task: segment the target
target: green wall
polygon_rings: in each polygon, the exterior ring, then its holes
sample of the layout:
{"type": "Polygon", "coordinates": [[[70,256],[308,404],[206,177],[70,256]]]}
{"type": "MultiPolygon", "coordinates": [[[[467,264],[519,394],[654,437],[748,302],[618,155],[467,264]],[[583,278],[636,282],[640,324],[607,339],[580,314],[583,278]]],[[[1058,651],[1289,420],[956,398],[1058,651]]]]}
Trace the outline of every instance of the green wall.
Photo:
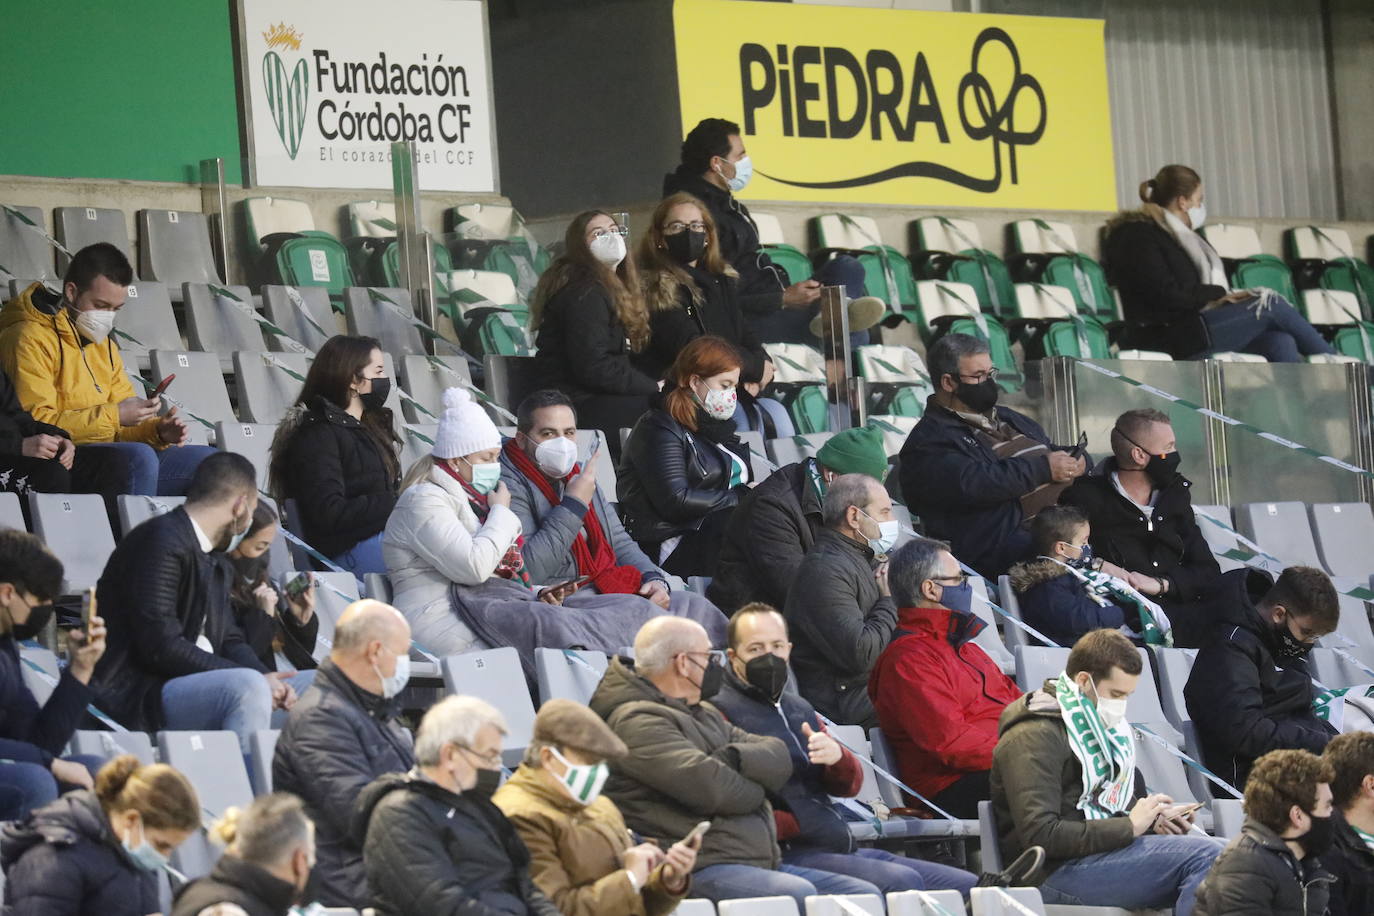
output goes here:
{"type": "Polygon", "coordinates": [[[142,180],[187,181],[197,176],[201,158],[224,157],[228,181],[240,181],[240,150],[229,0],[16,0],[4,24],[4,50],[0,54],[0,174],[142,180]]]}

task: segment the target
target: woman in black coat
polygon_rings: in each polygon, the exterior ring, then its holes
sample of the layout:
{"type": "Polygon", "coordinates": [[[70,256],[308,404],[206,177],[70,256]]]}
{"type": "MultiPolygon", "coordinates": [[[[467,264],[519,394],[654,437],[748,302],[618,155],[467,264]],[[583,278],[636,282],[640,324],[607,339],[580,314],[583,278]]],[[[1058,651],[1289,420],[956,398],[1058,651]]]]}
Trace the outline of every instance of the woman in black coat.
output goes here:
{"type": "Polygon", "coordinates": [[[536,369],[540,386],[560,390],[573,399],[581,426],[602,430],[616,455],[619,451],[619,428],[629,428],[648,407],[649,397],[659,390],[657,379],[633,366],[630,355],[643,351],[649,340],[650,326],[634,262],[626,256],[625,229],[604,211],[587,211],[574,218],[565,234],[565,253],[542,275],[531,304],[531,327],[536,331],[536,369]]]}
{"type": "Polygon", "coordinates": [[[299,398],[283,419],[272,445],[271,490],[279,502],[294,499],[304,539],[334,563],[355,574],[386,572],[380,549],[381,533],[397,499],[400,470],[392,413],[385,405],[392,384],[386,373],[380,343],[371,337],[333,336],[320,349],[308,373],[299,398]]]}
{"type": "Polygon", "coordinates": [[[144,916],[165,911],[158,892],[158,874],[174,849],[201,825],[201,809],[195,790],[180,772],[164,764],[141,766],[136,757],[125,755],[113,760],[98,773],[94,791],[75,791],[32,813],[27,819],[6,824],[0,838],[0,861],[6,876],[5,896],[6,912],[14,916],[144,916]]]}
{"type": "Polygon", "coordinates": [[[1108,224],[1102,251],[1110,281],[1119,290],[1128,327],[1122,346],[1166,351],[1177,359],[1202,358],[1217,352],[1237,351],[1261,355],[1272,362],[1300,362],[1308,355],[1334,352],[1330,346],[1293,306],[1271,290],[1231,290],[1221,258],[1197,231],[1206,219],[1203,184],[1195,171],[1183,165],[1169,165],[1139,187],[1143,207],[1120,215],[1108,224]]]}
{"type": "Polygon", "coordinates": [[[673,364],[665,392],[631,430],[618,472],[618,495],[626,528],[656,563],[669,572],[683,577],[713,575],[725,527],[750,478],[749,452],[736,436],[733,420],[741,358],[738,349],[720,337],[704,336],[689,342],[673,364]]]}
{"type": "MultiPolygon", "coordinates": [[[[232,581],[230,597],[235,620],[252,650],[268,671],[295,669],[299,672],[313,670],[317,665],[313,655],[318,637],[319,619],[314,613],[315,583],[307,577],[304,590],[280,594],[272,584],[267,570],[269,550],[278,530],[279,521],[276,512],[261,500],[255,511],[249,528],[239,546],[227,555],[236,572],[232,581]]],[[[292,683],[298,696],[305,688],[292,683]]]]}

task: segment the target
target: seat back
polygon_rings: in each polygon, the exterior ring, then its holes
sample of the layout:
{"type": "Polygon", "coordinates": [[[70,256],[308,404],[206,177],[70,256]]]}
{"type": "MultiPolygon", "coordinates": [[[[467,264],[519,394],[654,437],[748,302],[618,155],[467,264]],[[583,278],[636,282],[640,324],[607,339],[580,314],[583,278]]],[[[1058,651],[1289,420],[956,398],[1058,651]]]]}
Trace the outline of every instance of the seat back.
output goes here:
{"type": "MultiPolygon", "coordinates": [[[[966,911],[962,897],[958,890],[939,890],[923,891],[912,890],[897,892],[888,892],[886,899],[888,916],[960,916],[966,911]]],[[[983,856],[984,866],[988,861],[985,846],[983,856]]]]}
{"type": "MultiPolygon", "coordinates": [[[[890,773],[897,773],[899,765],[887,736],[878,728],[871,729],[866,737],[859,726],[841,726],[841,728],[858,730],[853,736],[845,734],[844,739],[853,749],[890,773]]],[[[864,781],[857,799],[871,806],[876,802],[891,808],[904,806],[906,802],[900,789],[886,778],[879,777],[873,767],[866,763],[861,763],[864,781]]]]}
{"type": "Polygon", "coordinates": [[[1014,672],[1014,656],[1004,643],[998,628],[997,614],[991,607],[991,600],[987,592],[986,580],[981,577],[973,577],[969,580],[974,592],[972,610],[987,625],[973,640],[988,656],[996,664],[1007,674],[1014,672]]]}
{"type": "Polygon", "coordinates": [[[52,247],[33,227],[46,230],[46,222],[42,209],[30,206],[5,205],[9,209],[0,209],[0,280],[22,279],[27,280],[47,280],[56,278],[52,247]]]}
{"type": "Polygon", "coordinates": [[[11,528],[18,531],[27,531],[27,526],[20,501],[19,494],[10,492],[0,492],[0,528],[11,528]]]}
{"type": "Polygon", "coordinates": [[[186,500],[186,496],[161,496],[122,494],[117,497],[117,513],[120,521],[121,535],[126,535],[135,528],[148,520],[165,514],[184,504],[186,500]]]}
{"type": "MultiPolygon", "coordinates": [[[[133,249],[130,243],[124,211],[117,209],[70,206],[54,208],[54,237],[73,253],[92,244],[105,243],[114,245],[132,261],[133,249]]],[[[58,275],[64,274],[70,261],[69,256],[57,251],[58,275]]]]}
{"type": "Polygon", "coordinates": [[[841,900],[872,916],[884,916],[885,910],[882,898],[875,894],[848,894],[844,895],[810,895],[805,898],[805,916],[852,916],[853,910],[836,902],[841,900]]]}
{"type": "Polygon", "coordinates": [[[45,705],[55,690],[60,678],[61,670],[56,655],[48,648],[20,644],[19,649],[21,658],[20,671],[23,684],[33,696],[40,708],[45,705]]]}
{"type": "Polygon", "coordinates": [[[278,233],[297,233],[314,231],[316,226],[312,211],[307,203],[300,200],[270,197],[246,198],[243,203],[250,242],[259,246],[265,237],[278,233]]]}
{"type": "Polygon", "coordinates": [[[907,389],[903,397],[915,400],[914,414],[920,416],[925,400],[933,391],[932,381],[923,360],[912,348],[898,345],[869,345],[856,348],[854,352],[859,374],[865,378],[870,390],[870,396],[881,411],[907,413],[912,411],[894,409],[893,405],[899,388],[907,389]],[[883,389],[888,388],[888,393],[884,396],[883,389]]]}
{"type": "Polygon", "coordinates": [[[780,467],[814,457],[824,443],[835,434],[830,432],[818,432],[810,434],[769,440],[765,446],[772,461],[780,467]]]}
{"type": "Polygon", "coordinates": [[[397,234],[397,226],[395,206],[392,201],[382,201],[372,200],[351,203],[347,205],[350,233],[354,237],[382,238],[393,237],[397,234]]]}
{"type": "Polygon", "coordinates": [[[271,444],[277,428],[276,424],[239,423],[222,421],[216,424],[216,445],[220,450],[239,454],[249,459],[253,464],[257,472],[258,487],[264,491],[268,488],[271,451],[271,444]]]}
{"type": "Polygon", "coordinates": [[[783,232],[779,218],[775,214],[751,210],[750,215],[755,224],[760,244],[764,246],[788,244],[783,232]]]}
{"type": "Polygon", "coordinates": [[[981,233],[976,223],[969,219],[937,217],[923,217],[914,222],[919,250],[926,251],[954,253],[983,248],[981,233]]]}
{"type": "Polygon", "coordinates": [[[1077,314],[1078,310],[1072,293],[1067,287],[1036,283],[1017,283],[1015,287],[1018,317],[1025,319],[1053,321],[1069,318],[1077,314]]]}
{"type": "Polygon", "coordinates": [[[512,205],[475,202],[452,207],[446,215],[455,232],[465,239],[508,239],[523,230],[523,222],[512,205]]]}
{"type": "Polygon", "coordinates": [[[1072,226],[1066,222],[1037,219],[1026,219],[1013,222],[1010,228],[1010,238],[1013,249],[1020,253],[1035,254],[1051,254],[1074,253],[1081,251],[1077,238],[1072,226]]]}
{"type": "Polygon", "coordinates": [[[1214,800],[1211,805],[1213,815],[1214,833],[1216,837],[1229,840],[1239,836],[1245,820],[1245,816],[1242,799],[1227,798],[1214,800]]]}
{"type": "Polygon", "coordinates": [[[1107,359],[1111,357],[1108,331],[1094,318],[1081,316],[1075,321],[1057,321],[1046,327],[1042,340],[1043,349],[1046,356],[1068,356],[1080,359],[1107,359]]]}
{"type": "Polygon", "coordinates": [[[1177,803],[1186,803],[1194,800],[1194,793],[1188,782],[1187,772],[1182,761],[1153,740],[1149,735],[1137,734],[1135,742],[1136,766],[1145,781],[1148,793],[1166,793],[1177,803]]]}
{"type": "Polygon", "coordinates": [[[766,343],[765,349],[774,364],[775,373],[774,384],[785,385],[806,385],[818,383],[824,384],[826,380],[825,361],[819,350],[804,344],[786,343],[766,343]]]}
{"type": "MultiPolygon", "coordinates": [[[[232,297],[216,292],[205,283],[185,283],[183,287],[183,299],[187,321],[187,334],[191,349],[224,353],[236,350],[260,351],[265,349],[264,335],[257,322],[238,308],[232,297]]],[[[247,286],[232,286],[223,288],[249,309],[253,309],[253,299],[247,286]]]]}
{"type": "Polygon", "coordinates": [[[550,648],[537,648],[535,652],[536,674],[540,703],[556,698],[570,699],[584,705],[588,703],[609,664],[605,653],[586,650],[566,650],[550,648]]]}
{"type": "Polygon", "coordinates": [[[508,646],[442,658],[441,666],[445,687],[449,693],[476,696],[495,706],[504,715],[507,733],[503,740],[503,757],[508,767],[517,766],[532,735],[535,713],[517,650],[508,646]]]}
{"type": "Polygon", "coordinates": [[[1317,325],[1340,326],[1357,324],[1361,319],[1360,305],[1355,293],[1346,290],[1328,289],[1307,289],[1300,293],[1301,308],[1310,323],[1317,325]]]}
{"type": "MultiPolygon", "coordinates": [[[[1150,656],[1142,647],[1139,651],[1144,665],[1136,691],[1128,699],[1127,717],[1130,722],[1145,725],[1175,746],[1180,748],[1184,740],[1181,732],[1170,723],[1162,710],[1152,671],[1150,656]]],[[[1045,681],[1056,678],[1064,669],[1070,648],[1022,646],[1016,649],[1016,680],[1023,689],[1029,691],[1039,689],[1045,681]]]]}
{"type": "Polygon", "coordinates": [[[1300,502],[1253,503],[1243,504],[1236,508],[1236,530],[1282,561],[1286,565],[1322,566],[1309,521],[1306,506],[1300,502]]]}
{"type": "Polygon", "coordinates": [[[30,491],[28,496],[34,532],[64,564],[63,594],[75,594],[96,584],[115,545],[103,498],[97,494],[53,494],[30,491]]]}
{"type": "Polygon", "coordinates": [[[717,903],[718,916],[800,916],[795,900],[791,897],[782,896],[772,897],[740,898],[729,900],[722,900],[717,903]]]}
{"type": "Polygon", "coordinates": [[[970,891],[971,916],[1023,916],[1027,910],[1039,916],[1044,916],[1046,910],[1038,888],[1030,887],[1004,888],[996,887],[977,887],[970,891]]]}
{"type": "Polygon", "coordinates": [[[200,425],[194,417],[202,418],[212,424],[222,421],[233,422],[237,419],[231,405],[221,370],[220,359],[216,353],[172,350],[152,350],[149,356],[154,377],[161,379],[170,374],[177,374],[177,379],[165,394],[168,400],[181,405],[179,413],[190,428],[200,425]]]}
{"type": "Polygon", "coordinates": [[[402,439],[400,459],[402,471],[407,471],[415,462],[432,453],[439,424],[415,424],[407,423],[398,432],[402,439]]]}
{"type": "Polygon", "coordinates": [[[1104,321],[1114,321],[1117,317],[1117,304],[1102,267],[1095,261],[1081,254],[1074,254],[1051,257],[1042,275],[1042,281],[1047,284],[1061,286],[1069,290],[1079,314],[1092,315],[1104,321]]]}
{"type": "Polygon", "coordinates": [[[272,762],[280,731],[272,729],[255,731],[250,737],[250,749],[252,764],[250,778],[255,795],[263,795],[271,793],[273,788],[272,762]]]}
{"type": "Polygon", "coordinates": [[[1252,226],[1209,222],[1198,231],[1212,246],[1220,257],[1229,260],[1239,260],[1263,253],[1258,233],[1252,226]]]}
{"type": "Polygon", "coordinates": [[[74,733],[71,744],[73,754],[95,756],[107,759],[124,754],[130,754],[137,757],[141,765],[151,765],[156,761],[151,740],[147,733],[131,731],[119,732],[96,730],[79,730],[74,733]]]}
{"type": "Polygon", "coordinates": [[[1169,361],[1173,361],[1173,357],[1168,353],[1157,351],[1134,349],[1123,349],[1118,352],[1117,358],[1121,360],[1148,361],[1156,361],[1160,362],[1169,361]]]}
{"type": "MultiPolygon", "coordinates": [[[[1025,630],[1013,623],[1004,622],[1004,642],[1015,658],[1018,653],[1018,647],[1035,645],[1039,645],[1039,641],[1030,636],[1025,630]]],[[[1019,605],[1019,600],[1011,583],[1010,575],[999,575],[999,592],[1003,609],[1017,620],[1023,620],[1019,605]]]]}
{"type": "Polygon", "coordinates": [[[1153,647],[1152,651],[1160,681],[1161,705],[1165,715],[1173,725],[1182,731],[1190,718],[1185,702],[1184,691],[1196,657],[1196,650],[1179,648],[1153,647]]]}
{"type": "Polygon", "coordinates": [[[354,285],[355,281],[347,250],[340,241],[325,233],[312,232],[295,237],[290,237],[269,249],[270,259],[266,280],[296,286],[314,286],[326,289],[331,297],[336,299],[342,296],[345,289],[354,285]]]}
{"type": "Polygon", "coordinates": [[[137,281],[128,287],[125,305],[118,313],[113,335],[126,362],[141,369],[149,367],[149,351],[156,349],[178,350],[184,346],[167,289],[163,284],[155,281],[137,281]]]}
{"type": "Polygon", "coordinates": [[[1284,234],[1285,247],[1289,260],[1295,261],[1308,260],[1318,260],[1327,261],[1345,257],[1354,257],[1354,250],[1347,230],[1335,227],[1304,226],[1286,230],[1284,234]]]}
{"type": "Polygon", "coordinates": [[[993,873],[1000,872],[1004,866],[1001,853],[993,806],[991,800],[981,800],[977,805],[980,837],[982,841],[980,847],[983,871],[993,873]]]}
{"type": "Polygon", "coordinates": [[[887,458],[891,459],[899,454],[906,440],[918,422],[919,418],[891,415],[873,415],[868,418],[868,426],[875,427],[882,433],[885,453],[887,458]]]}
{"type": "Polygon", "coordinates": [[[256,424],[277,424],[282,420],[286,412],[296,401],[303,387],[302,378],[308,373],[310,360],[304,353],[272,353],[236,351],[231,355],[237,383],[240,415],[245,422],[256,424]]]}
{"type": "Polygon", "coordinates": [[[842,214],[825,214],[814,218],[812,222],[820,248],[841,248],[859,250],[871,245],[882,245],[883,241],[876,219],[866,216],[853,216],[842,214]]]}
{"type": "Polygon", "coordinates": [[[487,354],[484,358],[484,388],[489,397],[504,408],[513,412],[521,401],[540,386],[534,357],[487,354]]]}
{"type": "Polygon", "coordinates": [[[463,357],[449,356],[406,355],[401,359],[400,376],[408,394],[431,412],[432,416],[424,416],[414,405],[403,401],[403,409],[408,420],[416,423],[429,421],[442,415],[443,405],[442,398],[444,390],[454,387],[466,387],[471,385],[471,376],[467,360],[463,357]]]}
{"type": "Polygon", "coordinates": [[[974,288],[970,284],[940,280],[922,280],[916,282],[917,307],[926,333],[933,327],[936,320],[943,317],[972,316],[979,312],[978,297],[974,288]]]}
{"type": "MultiPolygon", "coordinates": [[[[318,350],[321,345],[339,330],[331,304],[328,290],[318,286],[289,287],[278,284],[269,284],[262,287],[263,309],[269,319],[292,338],[312,350],[318,350]],[[299,304],[293,300],[293,296],[299,300],[299,304]],[[308,319],[302,312],[308,313],[308,319]]],[[[275,338],[270,338],[268,343],[272,345],[275,338]]]]}
{"type": "Polygon", "coordinates": [[[517,291],[515,283],[509,275],[498,271],[470,269],[458,269],[448,272],[448,282],[461,318],[476,308],[489,307],[502,308],[520,313],[523,318],[527,318],[527,309],[517,291]]]}
{"type": "Polygon", "coordinates": [[[1302,304],[1297,294],[1292,272],[1287,263],[1274,256],[1265,254],[1256,254],[1236,263],[1231,275],[1232,287],[1240,289],[1247,288],[1266,287],[1276,291],[1292,304],[1301,309],[1302,304]]]}
{"type": "Polygon", "coordinates": [[[316,582],[316,613],[319,620],[318,640],[314,655],[319,662],[327,655],[332,644],[336,625],[348,605],[360,598],[358,580],[350,573],[330,572],[313,572],[316,582]]]}
{"type": "MultiPolygon", "coordinates": [[[[230,807],[244,808],[253,801],[253,792],[238,740],[231,731],[160,731],[157,736],[160,760],[180,771],[195,788],[206,826],[219,820],[230,807]]],[[[191,879],[208,873],[223,850],[211,843],[203,829],[194,833],[172,856],[174,867],[191,879]]]]}
{"type": "Polygon", "coordinates": [[[344,292],[345,317],[349,334],[373,337],[380,341],[385,352],[395,355],[418,355],[426,352],[421,332],[409,318],[414,316],[409,290],[396,288],[349,287],[344,292]]]}
{"type": "Polygon", "coordinates": [[[222,283],[214,258],[207,217],[200,213],[170,210],[141,210],[138,215],[140,239],[139,255],[140,277],[159,281],[179,290],[185,282],[222,283]]]}
{"type": "Polygon", "coordinates": [[[1368,503],[1319,503],[1308,506],[1310,519],[1324,567],[1333,576],[1367,578],[1374,569],[1374,560],[1369,553],[1369,545],[1374,544],[1374,515],[1368,503]]]}

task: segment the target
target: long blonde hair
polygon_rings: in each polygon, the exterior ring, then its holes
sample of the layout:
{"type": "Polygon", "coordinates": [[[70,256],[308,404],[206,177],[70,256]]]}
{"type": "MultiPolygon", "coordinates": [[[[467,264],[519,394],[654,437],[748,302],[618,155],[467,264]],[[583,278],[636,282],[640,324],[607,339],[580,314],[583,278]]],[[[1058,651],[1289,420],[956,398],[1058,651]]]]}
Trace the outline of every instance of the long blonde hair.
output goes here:
{"type": "Polygon", "coordinates": [[[593,256],[586,240],[586,227],[597,216],[613,217],[601,210],[589,210],[578,214],[570,223],[565,233],[565,253],[553,262],[540,278],[532,297],[530,311],[530,327],[532,331],[539,329],[549,300],[570,283],[581,277],[590,276],[608,291],[617,318],[625,329],[632,351],[641,351],[650,338],[649,318],[641,293],[637,268],[629,251],[614,270],[593,256]]]}
{"type": "Polygon", "coordinates": [[[704,297],[684,267],[675,262],[667,253],[665,236],[662,229],[668,213],[676,206],[687,204],[695,206],[700,212],[706,235],[706,246],[698,264],[707,272],[735,277],[737,273],[721,254],[715,223],[708,208],[696,197],[686,192],[678,192],[661,200],[653,212],[650,225],[641,242],[639,256],[644,277],[644,298],[650,311],[666,311],[678,308],[679,289],[684,288],[689,290],[694,303],[701,305],[704,297]]]}

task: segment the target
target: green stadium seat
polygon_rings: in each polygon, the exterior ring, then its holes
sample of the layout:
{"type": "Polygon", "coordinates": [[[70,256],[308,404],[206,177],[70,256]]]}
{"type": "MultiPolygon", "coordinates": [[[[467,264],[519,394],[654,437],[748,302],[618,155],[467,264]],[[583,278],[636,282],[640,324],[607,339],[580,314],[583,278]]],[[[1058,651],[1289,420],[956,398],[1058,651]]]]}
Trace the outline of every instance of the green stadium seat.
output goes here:
{"type": "Polygon", "coordinates": [[[261,251],[258,269],[258,282],[302,286],[318,286],[328,289],[332,301],[341,301],[344,289],[354,284],[354,277],[346,247],[331,234],[317,229],[309,205],[303,201],[284,198],[261,197],[245,199],[244,204],[248,251],[261,251]]]}
{"type": "Polygon", "coordinates": [[[778,399],[788,411],[798,434],[805,435],[829,431],[829,404],[826,393],[826,372],[824,356],[817,350],[802,344],[766,343],[765,348],[774,365],[774,378],[768,392],[778,399]]]}
{"type": "Polygon", "coordinates": [[[797,247],[786,242],[778,218],[773,214],[751,211],[751,215],[758,231],[761,248],[772,261],[785,269],[791,282],[795,283],[811,277],[814,271],[809,257],[797,247]]]}
{"type": "Polygon", "coordinates": [[[893,345],[867,345],[854,350],[858,373],[866,380],[868,392],[868,411],[875,414],[889,414],[919,418],[923,414],[926,400],[933,391],[932,381],[921,357],[909,347],[893,345]]]}
{"type": "Polygon", "coordinates": [[[882,241],[876,222],[873,218],[834,213],[813,218],[812,222],[821,254],[846,253],[856,257],[865,270],[866,293],[882,300],[893,314],[901,314],[916,302],[916,282],[910,261],[895,248],[882,241]]]}
{"type": "Polygon", "coordinates": [[[1062,222],[1052,222],[1040,219],[1014,221],[1008,228],[1013,254],[1011,258],[1012,276],[1020,281],[1040,282],[1066,287],[1071,293],[1078,312],[1096,317],[1105,322],[1119,319],[1116,302],[1101,265],[1081,250],[1071,226],[1062,222]]]}

